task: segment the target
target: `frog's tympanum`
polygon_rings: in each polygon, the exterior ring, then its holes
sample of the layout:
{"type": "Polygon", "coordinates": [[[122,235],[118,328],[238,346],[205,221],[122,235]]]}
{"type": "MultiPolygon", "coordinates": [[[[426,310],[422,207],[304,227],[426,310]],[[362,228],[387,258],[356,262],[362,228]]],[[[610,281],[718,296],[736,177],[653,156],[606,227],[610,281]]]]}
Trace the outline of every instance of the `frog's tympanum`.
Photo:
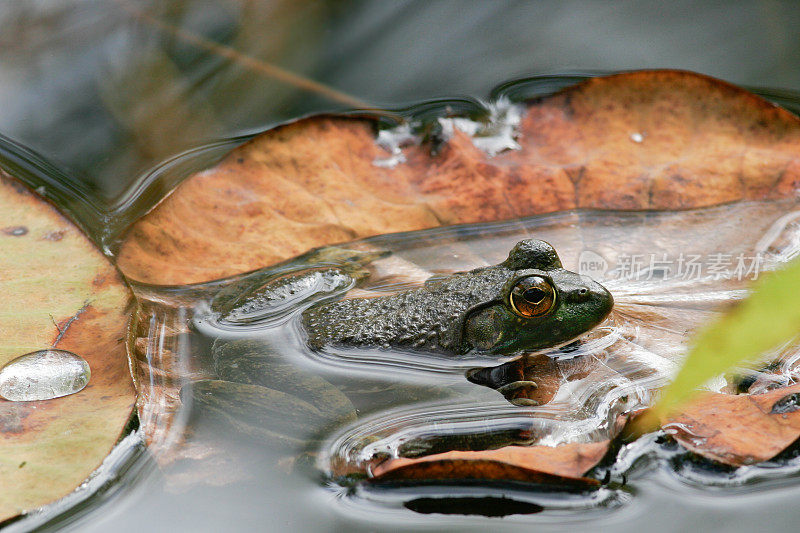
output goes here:
{"type": "Polygon", "coordinates": [[[302,317],[311,348],[318,349],[328,346],[392,348],[452,355],[475,353],[510,355],[518,352],[539,350],[564,344],[598,325],[609,314],[614,300],[605,288],[589,278],[563,269],[555,249],[548,243],[537,240],[526,240],[517,244],[503,263],[430,280],[420,288],[382,297],[345,299],[309,308],[302,317]]]}

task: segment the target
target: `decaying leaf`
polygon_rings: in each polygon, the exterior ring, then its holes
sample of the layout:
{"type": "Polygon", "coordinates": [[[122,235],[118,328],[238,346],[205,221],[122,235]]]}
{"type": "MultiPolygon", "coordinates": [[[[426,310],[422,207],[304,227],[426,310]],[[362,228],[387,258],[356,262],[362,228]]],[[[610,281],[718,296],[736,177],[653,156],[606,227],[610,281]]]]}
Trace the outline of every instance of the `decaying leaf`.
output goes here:
{"type": "Polygon", "coordinates": [[[402,149],[405,161],[389,167],[374,164],[390,155],[375,142],[375,123],[365,119],[314,117],[273,129],[235,150],[217,166],[189,177],[166,199],[131,228],[120,248],[119,265],[131,278],[161,285],[200,282],[259,268],[296,255],[314,247],[371,235],[458,223],[492,221],[580,207],[607,209],[680,209],[713,205],[740,199],[772,198],[791,195],[800,181],[800,123],[796,116],[732,85],[700,75],[676,71],[643,71],[593,79],[529,104],[518,129],[519,150],[509,150],[492,157],[476,147],[468,135],[457,130],[435,155],[427,144],[415,144],[402,149]]]}
{"type": "Polygon", "coordinates": [[[800,437],[800,384],[756,395],[730,395],[715,393],[705,393],[683,406],[680,413],[664,423],[662,427],[686,448],[704,457],[733,466],[748,465],[772,459],[800,437]]]}
{"type": "Polygon", "coordinates": [[[129,292],[115,269],[77,228],[52,207],[13,178],[0,173],[0,286],[3,296],[0,306],[0,366],[25,353],[52,347],[73,352],[87,361],[91,369],[91,379],[85,389],[74,395],[44,401],[14,402],[0,400],[0,520],[40,506],[71,492],[99,465],[114,445],[131,414],[135,399],[125,346],[129,313],[129,292]]]}
{"type": "Polygon", "coordinates": [[[608,450],[609,441],[591,443],[570,443],[554,447],[544,446],[509,446],[495,450],[473,451],[454,451],[427,456],[415,459],[403,458],[391,459],[379,465],[374,469],[371,481],[375,483],[448,480],[514,481],[541,484],[555,484],[563,487],[576,486],[590,487],[600,485],[597,480],[582,476],[596,465],[608,450]]]}
{"type": "Polygon", "coordinates": [[[796,261],[783,269],[765,276],[756,284],[751,295],[731,308],[717,320],[699,333],[694,344],[675,379],[666,387],[659,401],[652,409],[652,416],[660,418],[668,414],[694,393],[695,389],[711,378],[738,364],[755,359],[768,350],[791,340],[800,332],[800,307],[796,302],[796,296],[800,291],[800,262],[796,261]]]}

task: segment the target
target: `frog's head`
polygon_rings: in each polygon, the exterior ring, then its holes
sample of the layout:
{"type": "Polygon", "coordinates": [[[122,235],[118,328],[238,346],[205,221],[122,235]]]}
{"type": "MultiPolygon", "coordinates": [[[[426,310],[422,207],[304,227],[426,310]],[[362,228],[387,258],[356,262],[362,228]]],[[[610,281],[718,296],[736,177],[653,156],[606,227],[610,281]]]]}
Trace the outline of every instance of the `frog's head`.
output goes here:
{"type": "Polygon", "coordinates": [[[497,267],[507,272],[506,280],[493,300],[470,310],[465,317],[462,341],[477,351],[498,354],[508,354],[520,351],[531,351],[561,345],[594,328],[611,312],[614,298],[604,287],[590,278],[564,269],[554,248],[546,242],[537,240],[526,240],[517,244],[511,251],[506,261],[497,267]]]}

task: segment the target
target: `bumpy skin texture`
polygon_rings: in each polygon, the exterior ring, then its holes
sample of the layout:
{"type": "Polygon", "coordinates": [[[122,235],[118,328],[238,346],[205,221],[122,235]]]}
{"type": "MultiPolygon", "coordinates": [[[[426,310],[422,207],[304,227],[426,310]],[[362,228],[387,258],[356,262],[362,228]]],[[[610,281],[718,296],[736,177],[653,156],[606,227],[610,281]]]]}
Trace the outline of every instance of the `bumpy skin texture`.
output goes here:
{"type": "Polygon", "coordinates": [[[308,335],[310,347],[318,350],[328,346],[353,347],[380,347],[449,355],[484,353],[504,355],[556,346],[571,340],[596,326],[607,316],[613,305],[613,299],[606,289],[591,279],[563,269],[555,250],[545,241],[527,240],[517,244],[504,262],[498,265],[455,274],[443,279],[429,280],[423,287],[384,297],[347,299],[312,307],[303,314],[303,325],[308,335]],[[518,281],[529,276],[538,276],[547,280],[556,291],[555,305],[545,315],[531,318],[521,316],[513,310],[509,302],[509,294],[518,281]]]}

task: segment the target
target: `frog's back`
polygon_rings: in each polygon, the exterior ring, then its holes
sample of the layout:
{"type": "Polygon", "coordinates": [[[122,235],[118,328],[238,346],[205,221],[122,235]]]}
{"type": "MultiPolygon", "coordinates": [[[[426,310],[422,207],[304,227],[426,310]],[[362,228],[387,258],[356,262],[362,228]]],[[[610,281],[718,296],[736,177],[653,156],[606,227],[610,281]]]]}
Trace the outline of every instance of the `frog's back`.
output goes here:
{"type": "Polygon", "coordinates": [[[313,349],[320,349],[327,345],[367,346],[419,350],[433,352],[460,353],[466,348],[461,345],[461,332],[464,316],[477,305],[495,299],[502,289],[509,272],[506,268],[490,267],[452,275],[444,279],[428,282],[422,287],[394,295],[372,298],[352,298],[309,309],[303,316],[303,323],[309,337],[308,342],[313,349]]]}

